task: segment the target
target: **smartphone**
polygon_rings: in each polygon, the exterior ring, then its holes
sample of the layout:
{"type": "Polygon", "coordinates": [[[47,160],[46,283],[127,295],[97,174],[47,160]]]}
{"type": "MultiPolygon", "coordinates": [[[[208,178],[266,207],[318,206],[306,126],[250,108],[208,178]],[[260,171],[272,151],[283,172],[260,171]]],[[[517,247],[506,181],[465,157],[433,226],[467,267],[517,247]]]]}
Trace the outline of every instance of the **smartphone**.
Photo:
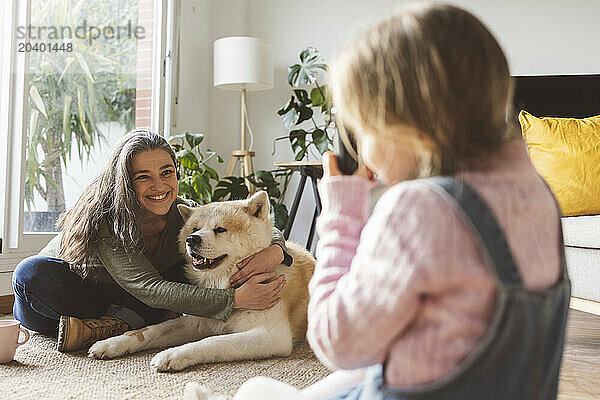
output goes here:
{"type": "Polygon", "coordinates": [[[338,166],[343,175],[352,175],[358,167],[358,162],[356,158],[358,152],[357,150],[356,141],[352,132],[346,128],[338,128],[341,129],[345,129],[346,136],[342,139],[342,134],[338,131],[336,135],[337,137],[334,146],[334,152],[337,158],[338,166]],[[348,145],[351,149],[351,152],[347,147],[348,145]]]}

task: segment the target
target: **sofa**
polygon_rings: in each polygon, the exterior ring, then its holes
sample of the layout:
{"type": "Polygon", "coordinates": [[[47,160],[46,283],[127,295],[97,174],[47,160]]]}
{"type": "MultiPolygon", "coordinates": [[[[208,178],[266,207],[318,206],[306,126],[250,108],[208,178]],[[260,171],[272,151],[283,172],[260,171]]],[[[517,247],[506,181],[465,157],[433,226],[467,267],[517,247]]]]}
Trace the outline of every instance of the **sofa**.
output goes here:
{"type": "MultiPolygon", "coordinates": [[[[577,75],[513,76],[515,86],[514,101],[515,115],[519,114],[520,110],[524,110],[536,116],[568,118],[584,118],[600,115],[600,75],[577,75]]],[[[572,296],[571,307],[600,315],[600,217],[599,212],[588,213],[582,212],[575,216],[562,217],[562,223],[567,265],[572,285],[572,296]]],[[[586,161],[584,174],[595,175],[596,166],[591,166],[586,161]]],[[[597,143],[591,147],[597,160],[600,143],[597,143]]],[[[595,201],[592,208],[600,209],[600,202],[595,201]]],[[[593,140],[597,140],[598,135],[593,135],[593,140]]]]}
{"type": "Polygon", "coordinates": [[[568,217],[562,218],[563,233],[565,248],[566,259],[570,278],[572,282],[572,296],[581,299],[590,300],[596,302],[600,305],[600,215],[568,217]]]}

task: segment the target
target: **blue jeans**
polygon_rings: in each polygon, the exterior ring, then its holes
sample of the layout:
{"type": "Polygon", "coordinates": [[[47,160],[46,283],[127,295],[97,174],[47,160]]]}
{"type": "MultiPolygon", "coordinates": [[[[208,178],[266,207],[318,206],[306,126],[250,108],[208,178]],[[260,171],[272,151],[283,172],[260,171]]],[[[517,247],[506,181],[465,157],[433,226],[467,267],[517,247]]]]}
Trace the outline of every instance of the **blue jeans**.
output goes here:
{"type": "Polygon", "coordinates": [[[71,316],[79,318],[97,318],[103,315],[115,316],[127,322],[131,329],[136,329],[163,321],[168,310],[157,309],[151,308],[123,290],[116,292],[112,290],[108,290],[92,280],[84,279],[69,269],[69,264],[62,259],[43,256],[32,256],[22,261],[15,269],[12,281],[15,298],[13,309],[14,316],[26,328],[49,335],[57,336],[58,322],[61,315],[71,316]]]}

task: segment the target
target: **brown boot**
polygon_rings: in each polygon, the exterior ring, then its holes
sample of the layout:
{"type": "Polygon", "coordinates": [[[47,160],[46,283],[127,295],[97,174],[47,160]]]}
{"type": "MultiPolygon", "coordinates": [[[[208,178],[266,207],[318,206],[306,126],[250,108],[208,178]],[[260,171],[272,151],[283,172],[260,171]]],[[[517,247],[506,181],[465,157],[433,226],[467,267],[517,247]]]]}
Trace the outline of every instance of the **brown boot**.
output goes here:
{"type": "Polygon", "coordinates": [[[104,316],[99,319],[79,319],[74,317],[64,316],[60,316],[57,350],[61,352],[66,352],[78,350],[90,346],[97,341],[121,334],[130,329],[128,324],[118,318],[104,316]]]}

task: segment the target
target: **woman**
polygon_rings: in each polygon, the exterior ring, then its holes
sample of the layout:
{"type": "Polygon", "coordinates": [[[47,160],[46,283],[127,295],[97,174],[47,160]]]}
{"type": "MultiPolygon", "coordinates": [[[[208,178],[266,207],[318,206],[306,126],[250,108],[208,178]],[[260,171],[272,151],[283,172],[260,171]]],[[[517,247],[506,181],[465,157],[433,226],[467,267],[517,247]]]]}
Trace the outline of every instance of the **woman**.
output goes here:
{"type": "Polygon", "coordinates": [[[271,273],[281,262],[291,265],[291,257],[285,253],[285,244],[281,232],[273,228],[273,245],[239,263],[240,271],[230,280],[237,288],[223,289],[201,288],[186,283],[183,271],[184,259],[178,250],[177,236],[184,222],[177,209],[178,204],[197,205],[178,197],[178,178],[175,153],[164,138],[148,130],[135,129],[117,143],[104,170],[83,192],[73,208],[62,214],[58,221],[61,232],[37,255],[23,260],[16,268],[13,277],[13,286],[15,294],[14,315],[28,329],[58,336],[58,350],[63,352],[80,349],[102,339],[163,321],[180,313],[224,320],[237,308],[256,309],[269,308],[278,302],[283,283],[283,275],[269,283],[261,283],[273,277],[271,273]]]}

